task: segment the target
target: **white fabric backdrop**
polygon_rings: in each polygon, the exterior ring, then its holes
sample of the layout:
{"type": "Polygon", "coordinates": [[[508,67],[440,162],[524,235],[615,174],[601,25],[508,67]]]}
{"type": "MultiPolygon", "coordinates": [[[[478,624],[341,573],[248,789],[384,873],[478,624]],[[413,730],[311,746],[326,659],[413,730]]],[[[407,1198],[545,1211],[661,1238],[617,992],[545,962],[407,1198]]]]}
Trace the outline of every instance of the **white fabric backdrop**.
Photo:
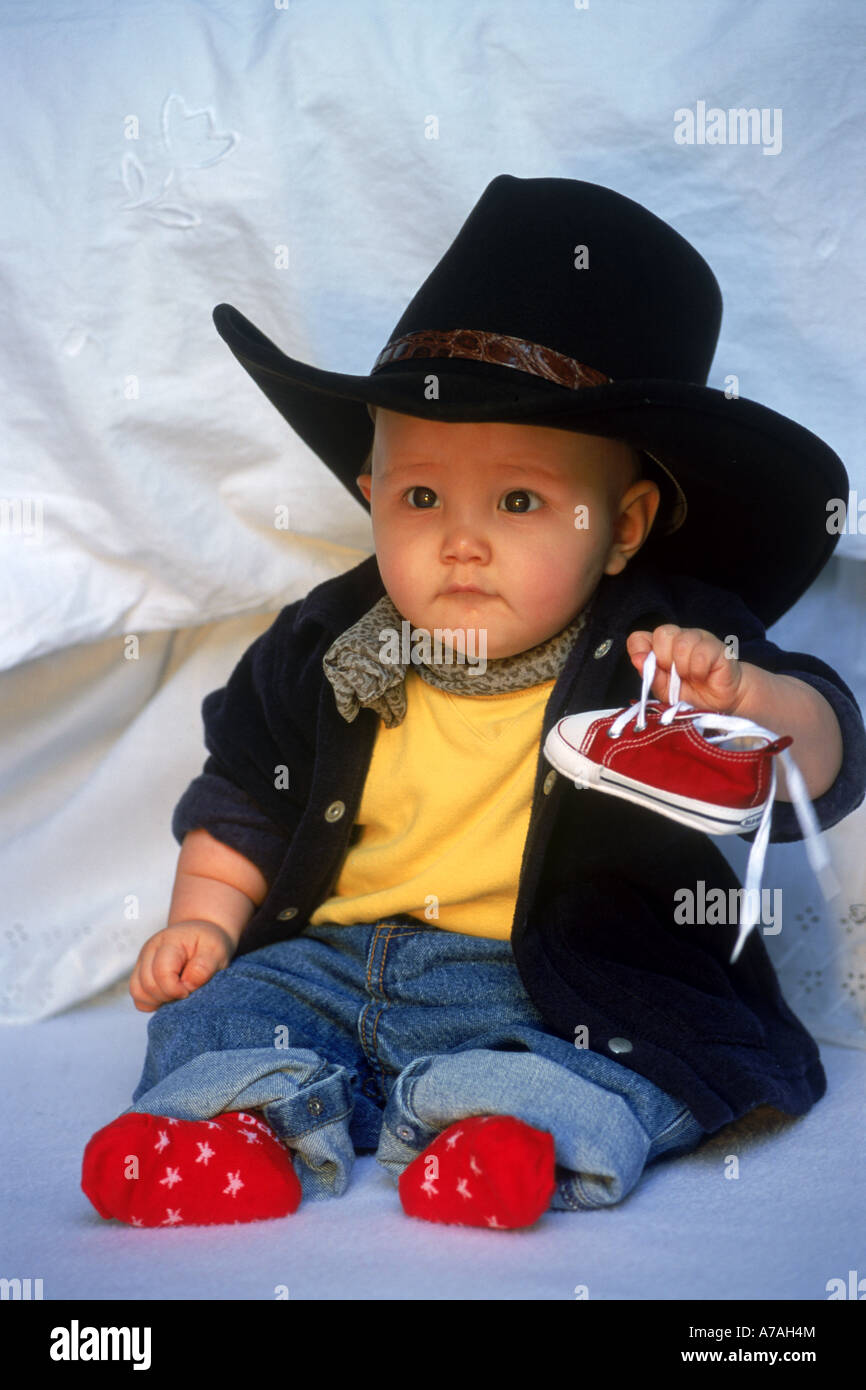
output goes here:
{"type": "MultiPolygon", "coordinates": [[[[232,302],[287,352],[334,371],[367,372],[411,296],[447,247],[486,184],[500,172],[597,180],[642,202],[684,234],[706,257],[721,284],[726,308],[710,386],[736,373],[741,394],[792,416],[834,447],[866,503],[866,475],[861,446],[864,340],[863,5],[796,0],[619,0],[580,7],[565,0],[439,0],[431,7],[386,0],[160,2],[70,0],[61,7],[0,9],[4,141],[0,144],[2,460],[0,466],[0,880],[3,906],[0,1014],[24,1022],[64,1008],[128,973],[142,941],[164,922],[177,848],[168,831],[171,808],[204,759],[198,706],[277,609],[373,549],[368,516],[269,406],[214,330],[212,306],[232,302]],[[675,112],[699,105],[781,112],[781,149],[767,154],[761,144],[677,144],[675,112]],[[141,637],[141,659],[125,661],[123,635],[141,637]],[[278,505],[290,507],[291,531],[274,528],[278,505]]],[[[770,637],[828,659],[864,700],[866,535],[844,535],[825,575],[770,637]]],[[[843,906],[831,909],[819,955],[839,977],[818,1021],[831,1041],[863,1041],[862,929],[864,808],[834,831],[847,866],[843,906]]],[[[807,1016],[806,967],[784,935],[792,991],[807,1016]]],[[[801,847],[771,847],[765,883],[781,860],[800,866],[801,847]]]]}
{"type": "MultiPolygon", "coordinates": [[[[4,457],[1,496],[19,507],[3,539],[3,611],[16,617],[3,631],[0,667],[102,636],[188,626],[247,611],[274,608],[370,552],[367,516],[267,403],[215,332],[210,309],[232,302],[288,353],[337,371],[368,371],[407,302],[446,248],[488,181],[498,174],[565,176],[601,182],[643,202],[691,240],[715,269],[727,306],[710,386],[736,373],[742,394],[790,415],[831,443],[866,501],[866,471],[860,446],[866,292],[862,5],[789,0],[760,3],[624,0],[578,8],[564,0],[410,6],[398,0],[273,4],[244,0],[181,4],[157,0],[68,0],[62,7],[2,8],[4,139],[2,143],[4,457]],[[760,145],[677,145],[675,111],[712,106],[782,111],[782,150],[768,155],[760,145]],[[274,506],[290,505],[292,534],[274,530],[274,506]],[[276,269],[277,247],[288,247],[288,269],[276,269]]],[[[866,534],[841,538],[841,553],[866,556],[866,534]]]]}

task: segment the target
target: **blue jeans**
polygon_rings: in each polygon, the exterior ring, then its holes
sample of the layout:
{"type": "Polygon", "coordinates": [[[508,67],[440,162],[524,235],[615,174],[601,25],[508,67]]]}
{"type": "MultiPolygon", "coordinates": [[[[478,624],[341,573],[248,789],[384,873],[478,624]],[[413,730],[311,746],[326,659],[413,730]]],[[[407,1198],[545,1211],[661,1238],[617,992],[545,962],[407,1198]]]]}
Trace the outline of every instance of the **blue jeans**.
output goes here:
{"type": "Polygon", "coordinates": [[[705,1133],[686,1106],[635,1071],[550,1033],[522,984],[509,941],[453,933],[401,914],[374,924],[308,926],[300,935],[236,958],[189,997],[162,1005],[149,1021],[147,1055],[130,1110],[191,1121],[258,1107],[277,1134],[294,1152],[293,1162],[306,1200],[343,1194],[357,1152],[372,1151],[395,1181],[412,1160],[456,1120],[477,1114],[511,1115],[554,1136],[557,1185],[550,1210],[589,1209],[618,1203],[637,1183],[645,1166],[662,1155],[689,1152],[705,1133]]]}

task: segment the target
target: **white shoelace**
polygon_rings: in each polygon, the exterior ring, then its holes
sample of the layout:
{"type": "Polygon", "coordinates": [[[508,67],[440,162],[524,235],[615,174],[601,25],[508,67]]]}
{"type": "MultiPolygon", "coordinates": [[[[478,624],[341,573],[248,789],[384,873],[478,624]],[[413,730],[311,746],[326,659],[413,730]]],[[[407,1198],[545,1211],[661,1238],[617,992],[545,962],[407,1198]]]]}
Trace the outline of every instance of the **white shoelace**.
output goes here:
{"type": "MultiPolygon", "coordinates": [[[[736,961],[747,938],[760,916],[761,882],[777,781],[775,761],[777,756],[783,760],[788,791],[804,838],[806,853],[826,900],[836,895],[840,890],[803,778],[788,750],[783,749],[772,758],[770,790],[748,860],[739,935],[729,963],[736,961]]],[[[721,743],[736,735],[763,738],[772,743],[780,736],[745,718],[709,713],[695,713],[692,721],[709,743],[721,743]],[[703,732],[708,728],[720,729],[719,735],[709,736],[703,732]]],[[[661,706],[662,701],[647,698],[656,669],[656,655],[652,650],[643,665],[641,699],[616,718],[608,731],[610,737],[618,738],[629,722],[637,715],[636,729],[643,730],[646,726],[646,703],[661,706]]],[[[668,706],[658,722],[670,725],[678,713],[694,709],[690,703],[678,699],[682,682],[672,662],[668,706]]]]}

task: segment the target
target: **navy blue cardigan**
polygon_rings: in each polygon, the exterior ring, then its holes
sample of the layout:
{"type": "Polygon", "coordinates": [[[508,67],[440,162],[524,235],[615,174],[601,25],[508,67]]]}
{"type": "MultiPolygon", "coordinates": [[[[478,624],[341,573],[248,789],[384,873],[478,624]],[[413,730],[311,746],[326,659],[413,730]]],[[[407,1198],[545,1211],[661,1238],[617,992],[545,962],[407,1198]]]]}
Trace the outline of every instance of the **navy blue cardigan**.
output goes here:
{"type": "MultiPolygon", "coordinates": [[[[841,727],[845,756],[840,774],[813,806],[820,828],[833,826],[860,804],[866,793],[866,729],[852,691],[827,664],[806,654],[785,652],[766,639],[764,627],[735,594],[682,576],[667,576],[639,554],[619,576],[603,576],[589,604],[588,621],[548,697],[510,939],[523,985],[552,1032],[571,1041],[582,1024],[591,1048],[640,1073],[688,1105],[708,1133],[763,1103],[798,1116],[826,1092],[826,1078],[815,1041],[785,1003],[758,927],[751,933],[736,964],[729,964],[737,925],[676,925],[674,891],[704,880],[707,890],[742,886],[709,836],[623,800],[576,788],[547,764],[540,749],[553,722],[571,712],[628,705],[640,695],[640,678],[624,647],[629,632],[669,622],[739,639],[739,659],[804,680],[829,700],[841,727]]],[[[354,826],[380,717],[365,707],[350,725],[340,715],[321,660],[329,645],[385,593],[374,554],[352,569],[315,587],[305,598],[289,604],[244,654],[224,687],[207,695],[202,706],[208,759],[175,808],[171,828],[177,840],[198,826],[248,857],[264,873],[270,891],[241,936],[236,957],[300,933],[319,904],[332,894],[346,852],[360,832],[354,826]]],[[[789,842],[802,837],[791,803],[774,802],[770,839],[789,842]]]]}

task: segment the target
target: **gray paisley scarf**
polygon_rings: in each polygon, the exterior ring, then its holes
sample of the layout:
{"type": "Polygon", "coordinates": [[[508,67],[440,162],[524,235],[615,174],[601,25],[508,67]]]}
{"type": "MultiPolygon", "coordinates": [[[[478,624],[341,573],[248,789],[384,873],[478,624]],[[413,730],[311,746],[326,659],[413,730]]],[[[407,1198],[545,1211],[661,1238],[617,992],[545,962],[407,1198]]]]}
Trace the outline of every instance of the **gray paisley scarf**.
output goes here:
{"type": "Polygon", "coordinates": [[[490,694],[520,690],[558,676],[588,618],[589,604],[564,629],[530,649],[503,658],[486,660],[482,668],[470,645],[468,653],[457,652],[425,629],[413,629],[386,593],[361,618],[334,641],[323,656],[323,669],[335,692],[336,706],[346,722],[353,722],[362,706],[372,707],[381,716],[387,729],[399,725],[406,714],[405,676],[411,664],[425,682],[437,688],[457,694],[490,694]]]}

